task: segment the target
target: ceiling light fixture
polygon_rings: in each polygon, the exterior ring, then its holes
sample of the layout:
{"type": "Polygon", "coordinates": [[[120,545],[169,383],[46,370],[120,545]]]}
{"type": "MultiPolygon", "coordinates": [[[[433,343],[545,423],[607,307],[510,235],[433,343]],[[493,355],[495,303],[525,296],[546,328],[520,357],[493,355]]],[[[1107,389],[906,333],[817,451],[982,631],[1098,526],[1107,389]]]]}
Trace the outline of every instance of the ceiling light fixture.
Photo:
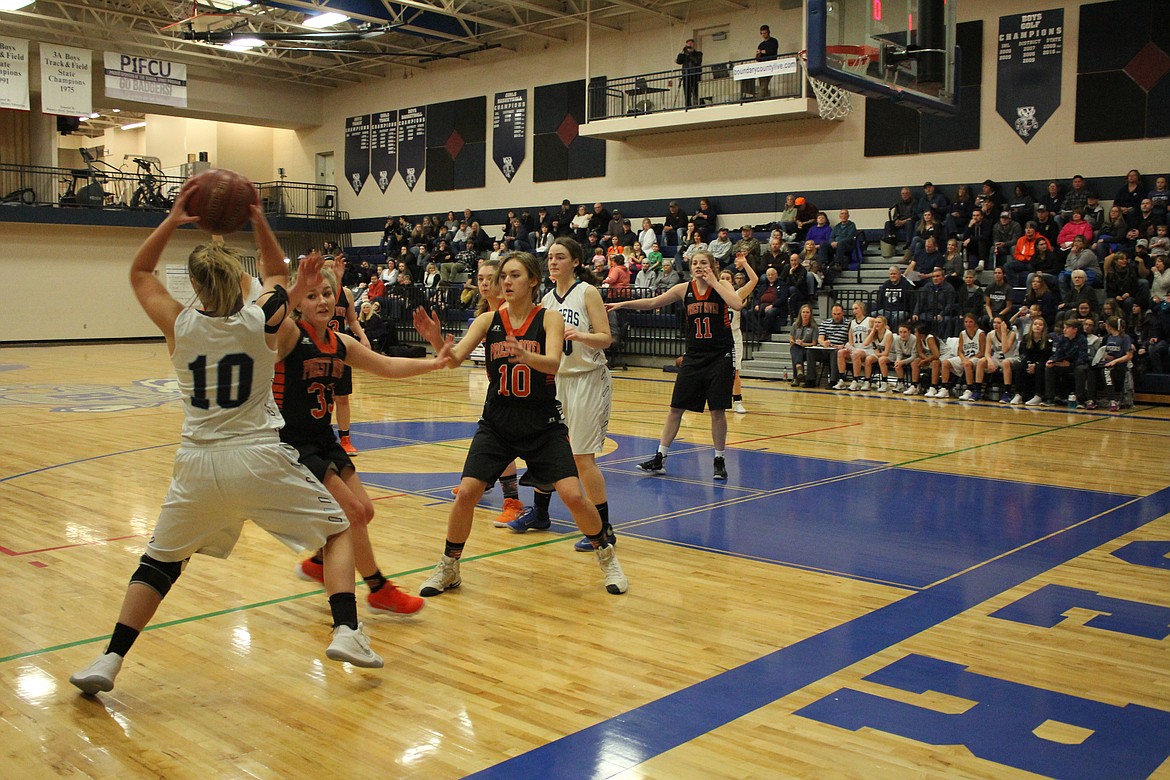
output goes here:
{"type": "Polygon", "coordinates": [[[129,130],[141,128],[146,127],[147,123],[144,121],[140,122],[123,125],[119,128],[122,130],[129,130]]]}
{"type": "Polygon", "coordinates": [[[15,11],[26,7],[32,5],[35,0],[0,0],[0,11],[15,11]]]}
{"type": "Polygon", "coordinates": [[[223,44],[222,48],[234,51],[248,51],[265,45],[265,42],[256,37],[248,36],[234,38],[228,42],[223,44]]]}
{"type": "Polygon", "coordinates": [[[304,22],[304,26],[316,29],[320,29],[332,26],[348,21],[349,17],[344,14],[332,12],[329,12],[307,18],[304,22]]]}

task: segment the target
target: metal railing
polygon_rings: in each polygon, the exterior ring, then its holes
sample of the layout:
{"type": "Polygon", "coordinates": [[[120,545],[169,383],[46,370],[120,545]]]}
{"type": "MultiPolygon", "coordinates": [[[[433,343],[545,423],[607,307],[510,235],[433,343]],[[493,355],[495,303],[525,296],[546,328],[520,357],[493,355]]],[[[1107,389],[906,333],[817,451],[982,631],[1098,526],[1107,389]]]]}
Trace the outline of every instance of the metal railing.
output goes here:
{"type": "MultiPolygon", "coordinates": [[[[705,65],[686,75],[679,69],[615,78],[595,79],[589,86],[589,121],[740,103],[758,100],[801,97],[804,93],[804,72],[798,65],[793,72],[768,77],[767,85],[761,83],[762,79],[754,77],[738,80],[732,77],[735,66],[756,61],[752,60],[739,60],[705,65]],[[689,96],[686,88],[689,81],[694,87],[689,96]]],[[[796,59],[796,53],[782,54],[779,59],[796,59]]]]}

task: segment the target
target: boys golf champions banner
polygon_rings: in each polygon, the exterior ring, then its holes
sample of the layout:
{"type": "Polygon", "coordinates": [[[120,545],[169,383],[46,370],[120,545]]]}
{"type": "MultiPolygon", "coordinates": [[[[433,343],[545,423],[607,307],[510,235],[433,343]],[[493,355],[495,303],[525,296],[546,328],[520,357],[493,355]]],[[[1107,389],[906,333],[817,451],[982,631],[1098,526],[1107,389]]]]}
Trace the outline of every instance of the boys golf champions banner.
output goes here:
{"type": "Polygon", "coordinates": [[[1039,131],[1060,105],[1061,77],[1063,46],[1063,9],[1046,10],[1000,17],[998,47],[996,111],[1027,144],[1039,131]]]}
{"type": "Polygon", "coordinates": [[[527,89],[495,93],[493,116],[493,160],[505,178],[510,183],[525,158],[527,100],[527,89]]]}

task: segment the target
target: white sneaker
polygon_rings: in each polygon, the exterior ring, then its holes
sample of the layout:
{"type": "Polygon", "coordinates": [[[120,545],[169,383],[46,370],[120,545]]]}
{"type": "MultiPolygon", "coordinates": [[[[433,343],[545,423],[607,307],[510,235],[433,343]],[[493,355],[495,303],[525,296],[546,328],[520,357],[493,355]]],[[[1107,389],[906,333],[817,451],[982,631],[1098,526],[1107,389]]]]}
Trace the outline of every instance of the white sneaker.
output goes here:
{"type": "Polygon", "coordinates": [[[1024,404],[1030,406],[1038,406],[1042,404],[1042,399],[1040,395],[1035,395],[1024,404]]]}
{"type": "Polygon", "coordinates": [[[880,393],[886,392],[888,388],[887,382],[883,381],[879,381],[876,385],[876,391],[880,393]]]}
{"type": "Polygon", "coordinates": [[[747,411],[742,401],[735,401],[733,405],[733,411],[738,414],[746,414],[747,411]]]}
{"type": "Polygon", "coordinates": [[[906,388],[903,382],[899,381],[894,384],[893,392],[898,393],[903,392],[906,388]]]}
{"type": "Polygon", "coordinates": [[[978,273],[982,273],[985,269],[984,263],[983,262],[979,262],[974,270],[978,273]]]}
{"type": "Polygon", "coordinates": [[[447,590],[459,587],[461,583],[459,560],[443,555],[435,567],[430,577],[424,581],[418,595],[425,597],[435,596],[447,590]]]}
{"type": "Polygon", "coordinates": [[[831,389],[836,390],[845,390],[847,386],[844,379],[840,379],[831,389]]]}
{"type": "Polygon", "coordinates": [[[1011,399],[1009,403],[1012,405],[1019,405],[1024,402],[1021,394],[1016,393],[1011,399]]]}
{"type": "Polygon", "coordinates": [[[848,386],[848,391],[858,391],[860,388],[860,383],[854,379],[848,386]]]}
{"type": "Polygon", "coordinates": [[[356,630],[344,625],[334,627],[332,640],[326,651],[326,656],[332,660],[346,662],[358,667],[369,668],[381,668],[385,665],[383,659],[371,649],[368,638],[364,633],[362,623],[356,630]]]}
{"type": "Polygon", "coordinates": [[[624,593],[628,590],[628,581],[616,557],[615,547],[610,544],[597,550],[597,557],[605,578],[606,591],[617,596],[624,593]]]}
{"type": "Polygon", "coordinates": [[[871,382],[868,380],[864,380],[866,381],[861,382],[860,391],[871,391],[871,382]]]}
{"type": "Polygon", "coordinates": [[[919,394],[919,388],[915,385],[910,385],[903,393],[903,395],[908,396],[915,396],[919,394]]]}
{"type": "Polygon", "coordinates": [[[973,398],[973,393],[968,389],[963,392],[959,397],[959,400],[964,401],[971,401],[973,398]]]}
{"type": "Polygon", "coordinates": [[[938,396],[939,392],[937,389],[932,386],[925,392],[924,396],[931,398],[938,396]]]}
{"type": "Polygon", "coordinates": [[[124,658],[114,653],[105,653],[84,670],[70,676],[69,681],[86,695],[93,695],[99,692],[107,692],[113,689],[115,679],[121,668],[124,658]]]}
{"type": "Polygon", "coordinates": [[[935,395],[936,398],[950,398],[950,393],[947,387],[940,387],[937,391],[935,395]]]}

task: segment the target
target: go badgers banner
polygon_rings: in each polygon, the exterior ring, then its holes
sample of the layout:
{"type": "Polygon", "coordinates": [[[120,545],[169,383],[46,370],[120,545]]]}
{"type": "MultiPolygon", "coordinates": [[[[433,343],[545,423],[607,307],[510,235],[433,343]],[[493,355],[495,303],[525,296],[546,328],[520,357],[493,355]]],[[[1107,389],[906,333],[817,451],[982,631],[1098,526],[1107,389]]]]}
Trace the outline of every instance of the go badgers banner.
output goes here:
{"type": "Polygon", "coordinates": [[[24,40],[0,37],[0,109],[29,110],[29,84],[28,41],[24,40]]]}
{"type": "Polygon", "coordinates": [[[1029,143],[1061,104],[1061,76],[1063,56],[1063,9],[1046,10],[1000,17],[997,63],[996,111],[1025,143],[1029,143]]]}
{"type": "Polygon", "coordinates": [[[92,113],[91,87],[91,74],[92,51],[62,46],[42,42],[40,46],[42,91],[41,96],[43,114],[78,115],[92,113]]]}
{"type": "Polygon", "coordinates": [[[185,65],[153,58],[106,52],[104,56],[105,90],[107,97],[178,107],[187,107],[187,77],[185,65]]]}

